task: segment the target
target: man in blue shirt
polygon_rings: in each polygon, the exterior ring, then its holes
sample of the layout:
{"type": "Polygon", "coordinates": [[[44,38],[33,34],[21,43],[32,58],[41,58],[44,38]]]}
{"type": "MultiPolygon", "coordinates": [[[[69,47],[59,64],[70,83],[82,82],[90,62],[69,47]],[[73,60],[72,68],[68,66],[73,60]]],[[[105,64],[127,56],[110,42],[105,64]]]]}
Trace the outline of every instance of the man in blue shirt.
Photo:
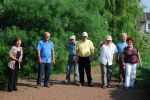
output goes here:
{"type": "Polygon", "coordinates": [[[120,64],[119,65],[119,80],[120,84],[123,84],[125,81],[125,74],[124,65],[122,63],[122,53],[123,49],[127,46],[126,40],[127,38],[127,34],[125,33],[121,33],[120,36],[121,40],[118,44],[117,42],[117,46],[116,44],[118,51],[118,59],[116,59],[116,63],[120,64]]]}
{"type": "Polygon", "coordinates": [[[49,80],[50,77],[51,63],[55,63],[54,47],[54,46],[53,42],[49,40],[50,38],[50,34],[49,32],[45,32],[44,35],[44,39],[43,39],[38,42],[37,49],[37,56],[39,65],[38,68],[38,73],[37,84],[37,88],[40,88],[41,83],[43,74],[44,69],[45,71],[44,86],[46,87],[50,87],[49,80]]]}

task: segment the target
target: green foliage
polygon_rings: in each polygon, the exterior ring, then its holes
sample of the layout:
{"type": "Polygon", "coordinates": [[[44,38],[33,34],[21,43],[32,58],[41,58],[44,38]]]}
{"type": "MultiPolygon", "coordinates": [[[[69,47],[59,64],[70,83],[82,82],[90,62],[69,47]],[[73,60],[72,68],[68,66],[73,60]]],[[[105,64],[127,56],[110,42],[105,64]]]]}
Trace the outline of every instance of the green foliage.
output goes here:
{"type": "MultiPolygon", "coordinates": [[[[141,12],[141,8],[139,6],[139,1],[132,0],[128,1],[122,0],[4,0],[0,5],[0,39],[1,37],[0,46],[0,57],[3,59],[0,59],[0,85],[4,85],[6,81],[5,74],[4,70],[6,70],[8,59],[8,54],[10,47],[14,44],[12,44],[15,37],[21,37],[23,41],[23,45],[24,55],[22,66],[20,72],[21,76],[27,76],[27,75],[31,76],[38,72],[37,70],[36,47],[37,42],[43,37],[43,32],[47,31],[51,32],[51,39],[55,45],[56,63],[52,67],[52,71],[57,72],[65,72],[68,55],[67,47],[70,35],[74,34],[77,36],[77,40],[81,40],[81,33],[86,30],[89,34],[89,39],[92,40],[95,47],[95,62],[93,62],[93,65],[96,65],[99,54],[99,45],[100,41],[103,41],[104,37],[109,34],[113,35],[115,42],[118,41],[119,33],[122,32],[127,32],[130,36],[134,37],[136,41],[141,39],[141,37],[138,37],[136,30],[136,20],[141,12]]],[[[140,45],[140,41],[136,44],[140,45]]]]}
{"type": "Polygon", "coordinates": [[[7,47],[4,45],[0,43],[0,53],[1,51],[0,55],[0,59],[1,57],[0,62],[0,80],[1,78],[0,83],[0,87],[3,86],[7,86],[6,81],[7,83],[7,70],[6,72],[7,67],[5,66],[7,66],[7,62],[5,62],[9,59],[7,57],[8,55],[7,50],[8,52],[8,47],[7,47]]]}
{"type": "Polygon", "coordinates": [[[150,85],[150,65],[149,67],[150,59],[149,61],[150,55],[150,48],[146,49],[145,49],[140,52],[142,60],[143,66],[143,68],[138,68],[137,73],[137,77],[138,81],[137,85],[140,87],[150,88],[149,83],[150,85]]]}
{"type": "Polygon", "coordinates": [[[132,37],[136,40],[137,40],[141,39],[139,38],[139,34],[137,34],[137,28],[136,30],[137,23],[136,19],[137,20],[140,14],[142,14],[142,9],[139,4],[140,1],[138,0],[129,0],[131,1],[127,0],[106,0],[105,5],[105,9],[103,13],[106,18],[108,23],[109,29],[112,33],[113,37],[115,37],[115,38],[115,42],[116,41],[119,39],[117,38],[116,37],[118,37],[118,34],[122,32],[126,32],[128,35],[128,36],[132,37]]]}

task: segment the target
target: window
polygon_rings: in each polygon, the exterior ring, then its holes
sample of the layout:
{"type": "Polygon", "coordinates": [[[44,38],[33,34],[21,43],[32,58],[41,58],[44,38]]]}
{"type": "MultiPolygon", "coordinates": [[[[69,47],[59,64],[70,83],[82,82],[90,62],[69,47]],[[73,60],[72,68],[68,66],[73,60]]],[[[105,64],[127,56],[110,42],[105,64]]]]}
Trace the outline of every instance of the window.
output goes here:
{"type": "Polygon", "coordinates": [[[148,29],[150,29],[150,22],[148,25],[148,29]]]}

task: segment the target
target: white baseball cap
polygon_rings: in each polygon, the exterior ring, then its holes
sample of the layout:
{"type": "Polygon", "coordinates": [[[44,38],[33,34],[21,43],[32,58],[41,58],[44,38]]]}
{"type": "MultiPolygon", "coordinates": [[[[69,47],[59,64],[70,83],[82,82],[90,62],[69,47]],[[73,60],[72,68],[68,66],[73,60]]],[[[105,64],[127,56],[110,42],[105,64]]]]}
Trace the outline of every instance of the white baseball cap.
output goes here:
{"type": "Polygon", "coordinates": [[[88,37],[88,33],[87,32],[83,32],[82,35],[83,37],[86,36],[88,37]]]}

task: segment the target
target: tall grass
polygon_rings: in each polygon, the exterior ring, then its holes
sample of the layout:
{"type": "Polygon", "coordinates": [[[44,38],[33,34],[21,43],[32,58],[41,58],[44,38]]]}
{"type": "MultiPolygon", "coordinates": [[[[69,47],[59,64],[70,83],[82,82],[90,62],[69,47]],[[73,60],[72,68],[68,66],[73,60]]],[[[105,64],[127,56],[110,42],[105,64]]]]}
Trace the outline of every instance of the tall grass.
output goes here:
{"type": "Polygon", "coordinates": [[[144,87],[148,88],[149,87],[150,89],[150,58],[149,60],[150,56],[150,49],[145,49],[147,50],[144,50],[140,52],[143,65],[143,68],[138,67],[137,70],[137,78],[138,82],[137,83],[138,87],[144,87]]]}

